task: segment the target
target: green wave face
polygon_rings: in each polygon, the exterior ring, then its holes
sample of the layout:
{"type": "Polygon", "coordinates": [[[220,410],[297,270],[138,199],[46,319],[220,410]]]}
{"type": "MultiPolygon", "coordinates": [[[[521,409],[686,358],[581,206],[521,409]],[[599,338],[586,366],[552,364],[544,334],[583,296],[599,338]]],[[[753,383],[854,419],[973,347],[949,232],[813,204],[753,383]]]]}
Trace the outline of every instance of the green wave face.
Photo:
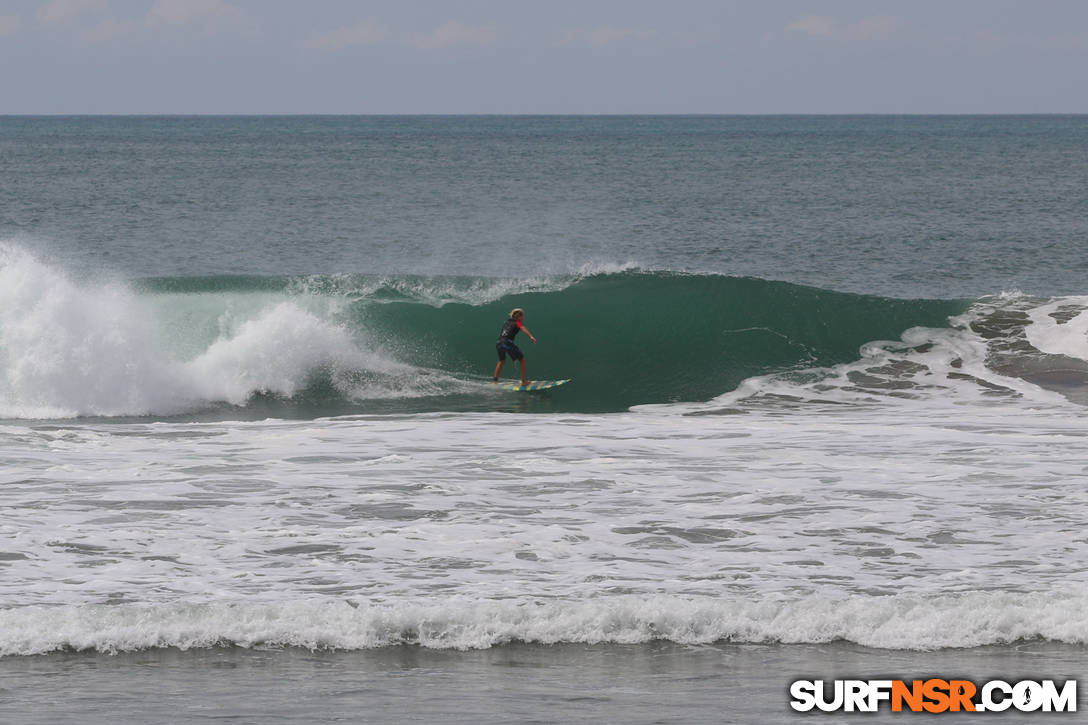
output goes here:
{"type": "MultiPolygon", "coordinates": [[[[516,341],[526,355],[529,378],[571,378],[573,382],[552,395],[547,409],[586,412],[618,411],[640,404],[706,400],[731,390],[751,376],[794,369],[829,366],[856,360],[860,346],[870,341],[897,338],[913,326],[946,326],[948,316],[962,312],[967,304],[953,301],[901,300],[831,292],[792,284],[754,279],[638,272],[592,276],[561,290],[513,294],[485,304],[451,303],[439,307],[402,302],[375,305],[359,301],[352,311],[353,320],[386,340],[406,362],[463,376],[489,377],[497,359],[493,343],[510,309],[520,307],[526,311],[525,324],[539,340],[536,346],[521,332],[516,341]]],[[[503,377],[517,376],[516,363],[507,362],[503,377]]]]}
{"type": "MultiPolygon", "coordinates": [[[[12,280],[0,296],[0,418],[208,415],[215,417],[314,417],[343,414],[443,411],[612,412],[643,404],[705,401],[729,392],[748,377],[857,362],[861,345],[874,341],[897,340],[911,327],[948,328],[948,316],[965,311],[966,303],[867,297],[756,279],[660,272],[630,271],[531,279],[350,275],[299,277],[224,276],[145,279],[126,284],[82,284],[24,254],[12,253],[1,270],[12,280]],[[498,331],[513,307],[526,309],[526,324],[540,342],[534,346],[524,333],[517,336],[532,379],[572,379],[561,388],[533,393],[507,392],[491,384],[498,331]]],[[[509,361],[502,377],[513,382],[520,366],[509,361]]]]}

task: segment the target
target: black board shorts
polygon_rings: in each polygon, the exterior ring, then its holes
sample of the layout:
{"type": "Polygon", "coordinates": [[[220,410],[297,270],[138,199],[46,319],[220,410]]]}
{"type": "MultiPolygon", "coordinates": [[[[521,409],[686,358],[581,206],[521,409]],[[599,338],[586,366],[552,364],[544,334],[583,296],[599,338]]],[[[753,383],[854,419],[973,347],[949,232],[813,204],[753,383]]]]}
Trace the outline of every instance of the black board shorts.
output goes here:
{"type": "Polygon", "coordinates": [[[500,340],[495,344],[499,361],[505,361],[508,354],[512,360],[519,361],[524,357],[523,354],[515,343],[505,340],[500,340]]]}

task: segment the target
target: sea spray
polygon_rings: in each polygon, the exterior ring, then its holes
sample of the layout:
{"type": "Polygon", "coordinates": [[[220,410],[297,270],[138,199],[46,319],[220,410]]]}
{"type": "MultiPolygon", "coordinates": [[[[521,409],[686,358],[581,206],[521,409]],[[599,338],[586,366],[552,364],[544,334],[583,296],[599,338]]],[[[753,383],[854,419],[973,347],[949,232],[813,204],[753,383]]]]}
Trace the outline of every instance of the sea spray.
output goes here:
{"type": "MultiPolygon", "coordinates": [[[[217,299],[214,293],[199,293],[163,301],[119,282],[80,282],[15,246],[3,245],[0,256],[0,418],[58,418],[78,416],[170,415],[218,404],[244,405],[258,393],[291,398],[318,376],[331,380],[343,398],[426,394],[411,382],[420,379],[418,369],[366,350],[362,331],[351,332],[334,319],[335,304],[312,305],[311,296],[289,296],[264,289],[231,293],[217,299]]],[[[432,381],[426,393],[436,390],[432,381]]]]}
{"type": "Polygon", "coordinates": [[[171,412],[190,402],[173,384],[174,363],[162,356],[162,340],[148,309],[120,284],[82,285],[15,246],[1,245],[0,254],[0,416],[13,418],[64,417],[73,415],[171,412]]]}
{"type": "Polygon", "coordinates": [[[432,649],[483,649],[515,642],[546,644],[636,644],[660,640],[683,644],[738,643],[821,643],[844,641],[876,648],[915,650],[1006,644],[1040,639],[1073,644],[1088,644],[1088,626],[1082,614],[1088,600],[1082,595],[1059,592],[1032,593],[974,592],[919,596],[853,597],[750,601],[706,598],[614,596],[577,601],[472,601],[461,598],[376,604],[352,601],[232,602],[161,605],[74,605],[0,610],[0,656],[34,655],[67,650],[116,653],[168,647],[186,649],[222,646],[358,650],[410,644],[432,649]]]}

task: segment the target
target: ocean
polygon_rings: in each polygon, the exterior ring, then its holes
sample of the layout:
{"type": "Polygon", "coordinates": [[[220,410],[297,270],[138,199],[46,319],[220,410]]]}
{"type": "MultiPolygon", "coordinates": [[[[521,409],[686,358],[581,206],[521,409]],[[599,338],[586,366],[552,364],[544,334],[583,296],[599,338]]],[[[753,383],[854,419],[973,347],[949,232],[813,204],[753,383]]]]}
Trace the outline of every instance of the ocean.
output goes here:
{"type": "MultiPolygon", "coordinates": [[[[1088,116],[0,117],[0,721],[16,723],[208,722],[737,722],[854,721],[858,714],[795,712],[789,686],[797,679],[1077,680],[1088,654],[1088,116]],[[538,344],[519,334],[530,379],[571,378],[567,386],[537,393],[510,393],[492,382],[498,328],[517,306],[538,344]]],[[[970,714],[903,714],[884,709],[866,721],[974,721],[970,714]]]]}

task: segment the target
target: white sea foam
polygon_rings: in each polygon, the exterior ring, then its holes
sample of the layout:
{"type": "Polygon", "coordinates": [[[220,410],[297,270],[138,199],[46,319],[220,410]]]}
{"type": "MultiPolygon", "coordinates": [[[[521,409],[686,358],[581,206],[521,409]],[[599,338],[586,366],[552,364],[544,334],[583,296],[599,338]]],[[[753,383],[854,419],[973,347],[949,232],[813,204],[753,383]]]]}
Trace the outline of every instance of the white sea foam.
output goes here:
{"type": "Polygon", "coordinates": [[[161,359],[155,324],[122,286],[108,283],[87,289],[14,246],[4,245],[0,247],[0,398],[0,417],[62,417],[85,413],[110,413],[141,412],[184,404],[173,383],[169,361],[161,359]]]}
{"type": "Polygon", "coordinates": [[[1088,595],[1050,592],[1028,594],[980,592],[961,595],[815,598],[781,601],[747,601],[700,598],[615,596],[579,601],[436,601],[375,604],[340,601],[311,601],[288,603],[212,603],[202,604],[29,607],[0,610],[0,656],[41,654],[61,650],[93,650],[112,653],[167,647],[183,649],[229,646],[358,650],[408,644],[437,649],[482,649],[514,642],[537,643],[632,644],[663,640],[684,644],[731,643],[821,643],[844,641],[879,648],[923,650],[952,647],[970,647],[1038,639],[1077,644],[1088,644],[1088,622],[1082,614],[1088,605],[1088,595]]]}
{"type": "Polygon", "coordinates": [[[640,271],[652,271],[638,262],[631,260],[623,262],[616,262],[594,261],[583,263],[576,272],[576,276],[580,278],[602,275],[609,275],[640,271]]]}
{"type": "Polygon", "coordinates": [[[508,295],[538,292],[551,292],[563,290],[595,272],[580,271],[573,274],[559,275],[543,275],[532,277],[473,277],[400,275],[396,276],[378,275],[371,276],[349,275],[315,276],[296,278],[288,285],[287,292],[298,295],[319,295],[333,298],[364,299],[375,305],[389,300],[398,301],[404,299],[437,307],[452,303],[483,305],[496,301],[508,295]]]}
{"type": "Polygon", "coordinates": [[[1031,308],[1028,312],[1031,323],[1026,329],[1027,339],[1035,348],[1042,352],[1055,355],[1064,355],[1081,360],[1088,361],[1088,297],[1065,297],[1055,299],[1031,308]]]}
{"type": "Polygon", "coordinates": [[[192,319],[164,306],[173,300],[157,303],[135,293],[120,283],[80,283],[16,246],[0,244],[0,418],[61,418],[85,415],[167,415],[219,402],[243,405],[255,392],[293,396],[317,373],[327,373],[345,396],[358,398],[409,397],[459,390],[464,384],[397,362],[335,321],[336,304],[316,305],[306,297],[258,293],[244,303],[232,299],[204,316],[216,323],[213,329],[198,329],[192,319]]]}
{"type": "MultiPolygon", "coordinates": [[[[157,620],[181,602],[269,606],[274,614],[305,602],[352,600],[397,623],[402,603],[439,606],[436,618],[465,618],[473,608],[532,602],[570,603],[521,629],[506,619],[531,608],[470,619],[471,626],[507,638],[590,638],[588,619],[610,616],[604,605],[630,602],[648,618],[658,596],[699,603],[670,625],[666,637],[678,639],[723,606],[734,607],[705,636],[718,638],[752,630],[759,637],[808,642],[821,634],[890,647],[965,646],[999,636],[1028,637],[1043,618],[1015,593],[1080,591],[1088,549],[1083,445],[1088,433],[1079,406],[910,406],[770,411],[724,416],[680,416],[648,412],[594,416],[482,414],[347,417],[312,421],[116,424],[0,428],[5,514],[0,520],[0,602],[11,611],[78,612],[97,605],[150,607],[157,620]],[[935,634],[937,621],[972,609],[931,604],[988,595],[995,627],[935,634]],[[839,620],[836,606],[818,613],[817,602],[856,601],[854,615],[839,620]],[[805,601],[804,607],[775,614],[759,607],[805,601]],[[904,623],[882,629],[876,620],[895,615],[904,623]],[[866,601],[884,614],[865,621],[866,601]],[[474,604],[449,610],[448,600],[474,604]]],[[[263,622],[249,639],[204,624],[195,631],[202,637],[244,642],[277,640],[263,622]]],[[[305,622],[281,621],[283,636],[309,643],[305,622]]],[[[487,638],[473,633],[447,646],[480,646],[487,638]]],[[[1056,624],[1040,636],[1072,639],[1056,624]]],[[[182,646],[169,632],[162,641],[182,646]]]]}
{"type": "Polygon", "coordinates": [[[856,360],[826,369],[812,369],[753,377],[708,403],[673,408],[694,411],[773,401],[796,401],[831,404],[925,405],[930,406],[1001,403],[1017,400],[1046,404],[1062,404],[1066,397],[1017,374],[1035,372],[1043,365],[1030,366],[1030,353],[1014,346],[1024,336],[1044,352],[1088,356],[1088,342],[1085,338],[1088,315],[1081,315],[1067,325],[1058,325],[1048,315],[1063,304],[1061,300],[1039,306],[1039,301],[1010,294],[977,303],[965,313],[951,319],[949,328],[914,327],[905,331],[899,340],[873,341],[861,346],[856,360]],[[1011,348],[1021,361],[1002,359],[1001,355],[1011,348]],[[1034,324],[1002,317],[1018,314],[1030,319],[1034,324]],[[984,335],[975,328],[997,326],[984,335]]]}
{"type": "MultiPolygon", "coordinates": [[[[224,401],[242,406],[255,391],[291,396],[296,394],[313,371],[325,369],[336,379],[346,379],[352,371],[366,371],[375,382],[368,384],[343,383],[345,393],[357,397],[382,397],[412,393],[411,389],[397,388],[392,380],[414,380],[419,377],[419,370],[373,353],[364,352],[344,327],[320,318],[290,301],[283,301],[265,310],[256,318],[243,322],[232,335],[217,340],[196,358],[179,366],[179,374],[186,389],[193,391],[201,400],[224,401]]],[[[427,390],[418,390],[415,394],[426,394],[427,390]]]]}

